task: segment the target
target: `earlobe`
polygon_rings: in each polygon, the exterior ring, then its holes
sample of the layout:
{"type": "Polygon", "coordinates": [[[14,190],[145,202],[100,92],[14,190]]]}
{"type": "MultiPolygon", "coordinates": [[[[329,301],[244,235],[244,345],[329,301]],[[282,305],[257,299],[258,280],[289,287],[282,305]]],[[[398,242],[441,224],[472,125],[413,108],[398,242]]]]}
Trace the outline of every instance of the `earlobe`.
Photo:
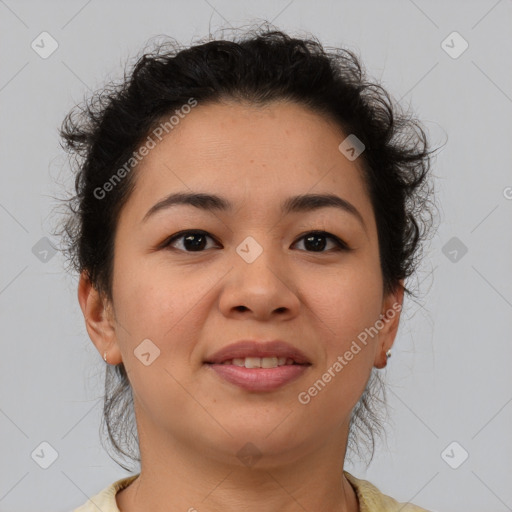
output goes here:
{"type": "Polygon", "coordinates": [[[111,314],[109,314],[110,308],[106,301],[94,287],[85,271],[83,271],[80,276],[78,288],[78,299],[85,321],[87,331],[91,340],[103,358],[106,351],[109,364],[117,364],[122,361],[117,343],[116,334],[111,314]]]}

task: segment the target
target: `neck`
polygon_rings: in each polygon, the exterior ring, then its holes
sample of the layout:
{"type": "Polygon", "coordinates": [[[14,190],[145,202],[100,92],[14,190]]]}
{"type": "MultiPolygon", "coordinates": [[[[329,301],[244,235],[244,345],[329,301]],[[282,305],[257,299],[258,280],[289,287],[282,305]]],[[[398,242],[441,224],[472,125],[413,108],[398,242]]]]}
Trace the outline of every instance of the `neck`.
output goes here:
{"type": "Polygon", "coordinates": [[[209,512],[238,512],[242,510],[249,512],[290,512],[300,510],[322,510],[328,512],[359,512],[359,507],[355,491],[342,473],[348,434],[348,427],[330,440],[317,441],[315,445],[301,451],[297,447],[295,453],[280,453],[278,457],[273,450],[259,452],[260,458],[246,459],[242,462],[235,457],[213,451],[199,450],[196,445],[174,442],[169,443],[169,435],[163,435],[144,427],[138,430],[148,434],[139,438],[141,450],[141,475],[131,484],[116,495],[117,505],[121,512],[139,512],[144,509],[159,512],[174,510],[209,512]]]}

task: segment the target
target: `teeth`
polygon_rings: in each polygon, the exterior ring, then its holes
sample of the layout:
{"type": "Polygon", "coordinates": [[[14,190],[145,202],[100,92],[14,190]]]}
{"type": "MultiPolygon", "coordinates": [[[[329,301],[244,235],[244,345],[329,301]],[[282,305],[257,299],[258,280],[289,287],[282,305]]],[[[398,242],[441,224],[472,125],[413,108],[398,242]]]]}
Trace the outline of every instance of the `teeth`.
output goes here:
{"type": "Polygon", "coordinates": [[[245,367],[248,368],[259,368],[263,367],[263,361],[266,360],[268,361],[271,358],[269,358],[245,357],[245,367]]]}
{"type": "Polygon", "coordinates": [[[279,366],[295,364],[294,363],[293,359],[289,358],[281,357],[265,357],[261,358],[257,357],[249,357],[245,358],[235,358],[232,360],[225,361],[221,364],[230,364],[241,367],[252,368],[275,368],[279,366]]]}
{"type": "Polygon", "coordinates": [[[278,358],[276,357],[264,357],[266,358],[261,358],[261,367],[264,368],[276,368],[278,365],[278,358]]]}

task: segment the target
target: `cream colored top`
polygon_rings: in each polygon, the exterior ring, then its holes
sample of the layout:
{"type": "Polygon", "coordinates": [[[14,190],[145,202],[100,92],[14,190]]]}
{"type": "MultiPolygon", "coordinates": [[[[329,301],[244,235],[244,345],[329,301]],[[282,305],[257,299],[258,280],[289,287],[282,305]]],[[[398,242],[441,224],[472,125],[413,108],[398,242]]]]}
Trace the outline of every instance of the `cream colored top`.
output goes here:
{"type": "MultiPolygon", "coordinates": [[[[367,481],[359,479],[344,471],[345,476],[354,489],[359,501],[359,512],[429,512],[426,510],[413,504],[405,503],[400,503],[388,496],[381,493],[374,485],[367,481]]],[[[83,505],[73,510],[73,512],[120,512],[116,502],[116,497],[117,492],[126,487],[140,475],[136,474],[116,481],[92,497],[83,505]]]]}

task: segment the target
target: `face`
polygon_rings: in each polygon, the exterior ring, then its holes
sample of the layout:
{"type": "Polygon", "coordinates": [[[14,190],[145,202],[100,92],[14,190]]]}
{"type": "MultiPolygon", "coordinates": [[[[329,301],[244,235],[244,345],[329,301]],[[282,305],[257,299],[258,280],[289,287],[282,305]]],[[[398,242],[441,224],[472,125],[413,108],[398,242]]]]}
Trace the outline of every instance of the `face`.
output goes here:
{"type": "Polygon", "coordinates": [[[384,353],[392,344],[398,323],[397,304],[401,304],[401,294],[384,296],[375,219],[358,160],[350,161],[337,148],[347,135],[326,119],[295,104],[277,103],[259,107],[234,104],[197,105],[138,165],[135,188],[121,213],[115,237],[113,300],[105,315],[93,316],[95,291],[82,280],[79,295],[90,335],[102,355],[107,350],[109,364],[124,363],[132,386],[140,438],[177,443],[232,463],[241,447],[250,441],[268,461],[289,460],[330,440],[333,445],[344,442],[351,411],[363,392],[373,366],[383,366],[384,353]],[[294,378],[270,390],[249,390],[224,378],[206,362],[217,351],[239,340],[282,340],[301,351],[309,362],[294,378]],[[217,196],[231,206],[225,208],[175,204],[149,211],[163,199],[174,193],[199,193],[217,196]],[[292,197],[310,194],[338,196],[342,207],[318,203],[282,209],[292,197]],[[387,322],[378,319],[392,308],[396,314],[387,322]],[[360,335],[377,323],[379,334],[360,335]],[[324,384],[311,391],[320,378],[324,384]]]}

